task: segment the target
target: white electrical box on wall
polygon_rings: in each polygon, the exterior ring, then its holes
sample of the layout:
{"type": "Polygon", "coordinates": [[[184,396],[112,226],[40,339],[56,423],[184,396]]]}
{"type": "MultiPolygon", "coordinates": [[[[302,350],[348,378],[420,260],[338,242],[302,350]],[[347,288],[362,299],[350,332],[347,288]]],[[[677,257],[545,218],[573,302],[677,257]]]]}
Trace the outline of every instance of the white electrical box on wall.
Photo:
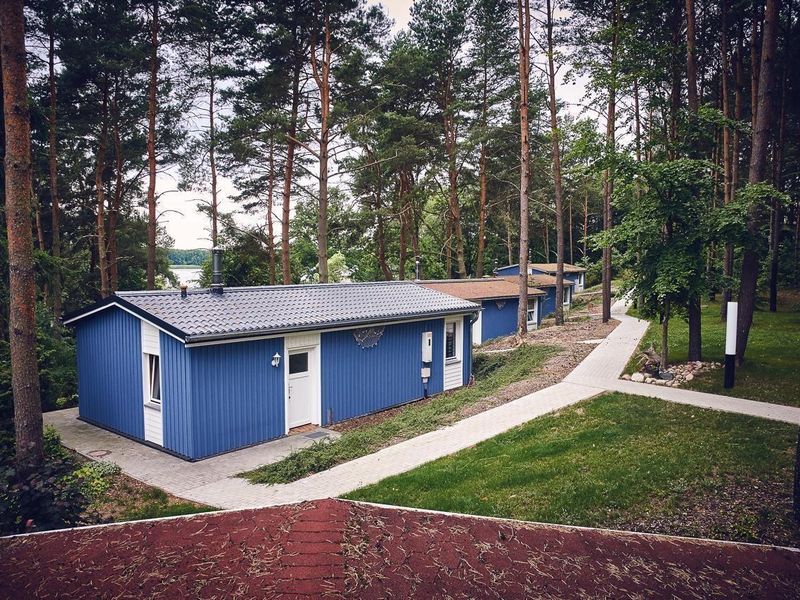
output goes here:
{"type": "Polygon", "coordinates": [[[430,377],[430,371],[431,371],[430,367],[425,367],[421,368],[421,377],[423,381],[423,382],[427,382],[430,377]]]}
{"type": "Polygon", "coordinates": [[[432,332],[428,331],[422,333],[422,362],[427,363],[432,363],[433,347],[433,339],[432,332]]]}

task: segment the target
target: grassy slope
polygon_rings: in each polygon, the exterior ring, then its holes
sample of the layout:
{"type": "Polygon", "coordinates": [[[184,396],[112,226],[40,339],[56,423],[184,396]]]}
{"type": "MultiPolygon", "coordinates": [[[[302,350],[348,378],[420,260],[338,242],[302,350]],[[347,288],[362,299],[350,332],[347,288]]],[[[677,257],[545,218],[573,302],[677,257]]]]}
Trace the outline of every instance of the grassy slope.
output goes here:
{"type": "MultiPolygon", "coordinates": [[[[699,375],[685,387],[699,391],[722,394],[773,403],[800,406],[800,311],[800,307],[786,300],[775,314],[762,309],[755,313],[747,349],[745,365],[737,369],[735,388],[726,391],[722,386],[723,376],[722,370],[699,375]]],[[[720,319],[720,308],[718,303],[711,303],[703,307],[703,360],[722,361],[724,357],[725,325],[720,319]]],[[[688,326],[683,319],[672,319],[670,323],[670,363],[681,362],[687,360],[688,326]]],[[[640,346],[646,348],[652,344],[657,351],[660,347],[660,328],[655,323],[649,329],[640,346]]],[[[633,372],[635,368],[633,361],[628,365],[627,372],[633,372]]]]}
{"type": "Polygon", "coordinates": [[[791,507],[791,478],[796,426],[683,406],[652,399],[615,393],[582,403],[555,414],[543,417],[471,448],[349,494],[347,498],[399,505],[556,523],[606,527],[629,527],[689,535],[700,534],[731,539],[759,540],[764,537],[759,524],[766,518],[769,523],[782,523],[783,542],[797,535],[784,509],[791,507]],[[731,490],[731,485],[750,490],[777,485],[783,492],[777,509],[762,505],[736,511],[731,505],[714,512],[713,518],[730,518],[723,525],[690,524],[703,511],[693,505],[731,490]],[[677,527],[630,526],[640,521],[663,523],[668,515],[676,516],[677,527]]]}
{"type": "Polygon", "coordinates": [[[476,381],[475,385],[436,396],[425,402],[411,404],[384,420],[347,431],[336,441],[318,443],[294,453],[281,461],[240,474],[255,483],[286,483],[376,451],[389,443],[395,443],[436,429],[453,421],[461,409],[474,404],[490,396],[509,384],[529,378],[555,351],[552,347],[533,345],[524,345],[507,354],[480,355],[475,357],[474,372],[476,381]]]}

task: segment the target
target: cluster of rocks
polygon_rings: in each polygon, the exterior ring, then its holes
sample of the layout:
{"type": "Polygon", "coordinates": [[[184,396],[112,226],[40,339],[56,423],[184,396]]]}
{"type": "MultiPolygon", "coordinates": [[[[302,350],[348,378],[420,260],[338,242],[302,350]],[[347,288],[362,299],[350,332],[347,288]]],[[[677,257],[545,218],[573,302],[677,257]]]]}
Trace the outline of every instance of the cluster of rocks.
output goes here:
{"type": "Polygon", "coordinates": [[[673,387],[677,387],[685,383],[693,380],[695,376],[701,373],[712,371],[721,368],[722,364],[718,362],[712,362],[693,361],[685,363],[672,365],[665,371],[670,374],[672,378],[666,378],[646,372],[637,372],[622,375],[622,379],[638,382],[673,387]]]}

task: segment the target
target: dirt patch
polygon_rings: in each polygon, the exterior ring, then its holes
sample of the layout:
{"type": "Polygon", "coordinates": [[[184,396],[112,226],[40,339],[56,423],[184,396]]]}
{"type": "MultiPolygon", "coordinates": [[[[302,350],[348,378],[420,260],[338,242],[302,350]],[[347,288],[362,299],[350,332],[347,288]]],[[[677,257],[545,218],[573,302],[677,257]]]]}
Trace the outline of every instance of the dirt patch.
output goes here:
{"type": "Polygon", "coordinates": [[[610,527],[627,530],[693,537],[703,537],[743,542],[772,544],[784,546],[800,547],[800,530],[792,517],[792,489],[793,473],[787,469],[768,478],[750,479],[729,475],[712,477],[701,486],[695,486],[673,496],[670,501],[654,501],[646,508],[646,512],[638,518],[612,521],[610,527]]]}
{"type": "Polygon", "coordinates": [[[800,554],[788,549],[675,538],[415,511],[330,500],[278,507],[58,532],[0,540],[0,596],[19,598],[84,597],[248,597],[425,598],[459,598],[670,597],[693,598],[718,597],[796,598],[800,592],[800,554]]]}
{"type": "MultiPolygon", "coordinates": [[[[604,338],[620,323],[614,319],[604,324],[598,319],[569,321],[562,327],[543,327],[527,334],[523,343],[545,345],[557,348],[556,354],[547,360],[534,376],[506,386],[493,395],[463,408],[452,416],[451,422],[479,413],[558,383],[570,372],[596,347],[592,345],[579,342],[604,338]]],[[[410,405],[402,405],[387,410],[327,426],[331,430],[342,432],[379,423],[395,416],[410,405]]],[[[482,352],[512,350],[518,343],[514,336],[508,336],[491,342],[475,350],[476,354],[482,352]]],[[[421,406],[431,402],[432,398],[412,402],[413,406],[421,406]]]]}

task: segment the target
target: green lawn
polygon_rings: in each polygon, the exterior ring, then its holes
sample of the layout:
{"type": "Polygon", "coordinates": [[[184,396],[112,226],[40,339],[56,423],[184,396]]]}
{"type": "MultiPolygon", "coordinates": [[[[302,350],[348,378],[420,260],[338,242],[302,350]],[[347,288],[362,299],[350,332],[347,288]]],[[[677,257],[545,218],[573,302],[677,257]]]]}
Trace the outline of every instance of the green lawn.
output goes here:
{"type": "Polygon", "coordinates": [[[293,453],[283,460],[240,474],[252,482],[270,484],[291,482],[308,475],[328,469],[336,465],[374,452],[390,443],[396,443],[436,429],[457,420],[462,409],[473,405],[495,394],[508,385],[531,377],[556,350],[552,347],[539,345],[523,345],[508,353],[475,355],[473,372],[476,380],[474,385],[436,396],[426,401],[410,404],[384,419],[346,431],[334,442],[323,441],[293,453]]]}
{"type": "Polygon", "coordinates": [[[786,424],[684,406],[648,398],[611,393],[536,420],[471,448],[348,494],[347,498],[389,504],[555,523],[620,528],[751,541],[797,544],[800,538],[790,518],[792,470],[797,428],[786,424]]]}
{"type": "MultiPolygon", "coordinates": [[[[771,313],[766,310],[756,310],[750,335],[744,365],[736,370],[736,386],[729,390],[723,389],[723,373],[721,369],[716,371],[699,375],[685,387],[699,391],[722,394],[773,403],[800,406],[800,306],[797,302],[797,296],[786,294],[777,313],[771,313]]],[[[724,357],[725,325],[720,319],[720,308],[717,302],[703,306],[702,336],[703,336],[703,359],[722,362],[724,357]]],[[[670,363],[681,362],[687,360],[688,334],[688,325],[682,318],[671,319],[669,337],[670,363]]],[[[646,348],[652,345],[658,351],[660,347],[660,325],[652,324],[639,347],[646,348]]],[[[632,360],[626,372],[635,371],[635,364],[632,360]]]]}

